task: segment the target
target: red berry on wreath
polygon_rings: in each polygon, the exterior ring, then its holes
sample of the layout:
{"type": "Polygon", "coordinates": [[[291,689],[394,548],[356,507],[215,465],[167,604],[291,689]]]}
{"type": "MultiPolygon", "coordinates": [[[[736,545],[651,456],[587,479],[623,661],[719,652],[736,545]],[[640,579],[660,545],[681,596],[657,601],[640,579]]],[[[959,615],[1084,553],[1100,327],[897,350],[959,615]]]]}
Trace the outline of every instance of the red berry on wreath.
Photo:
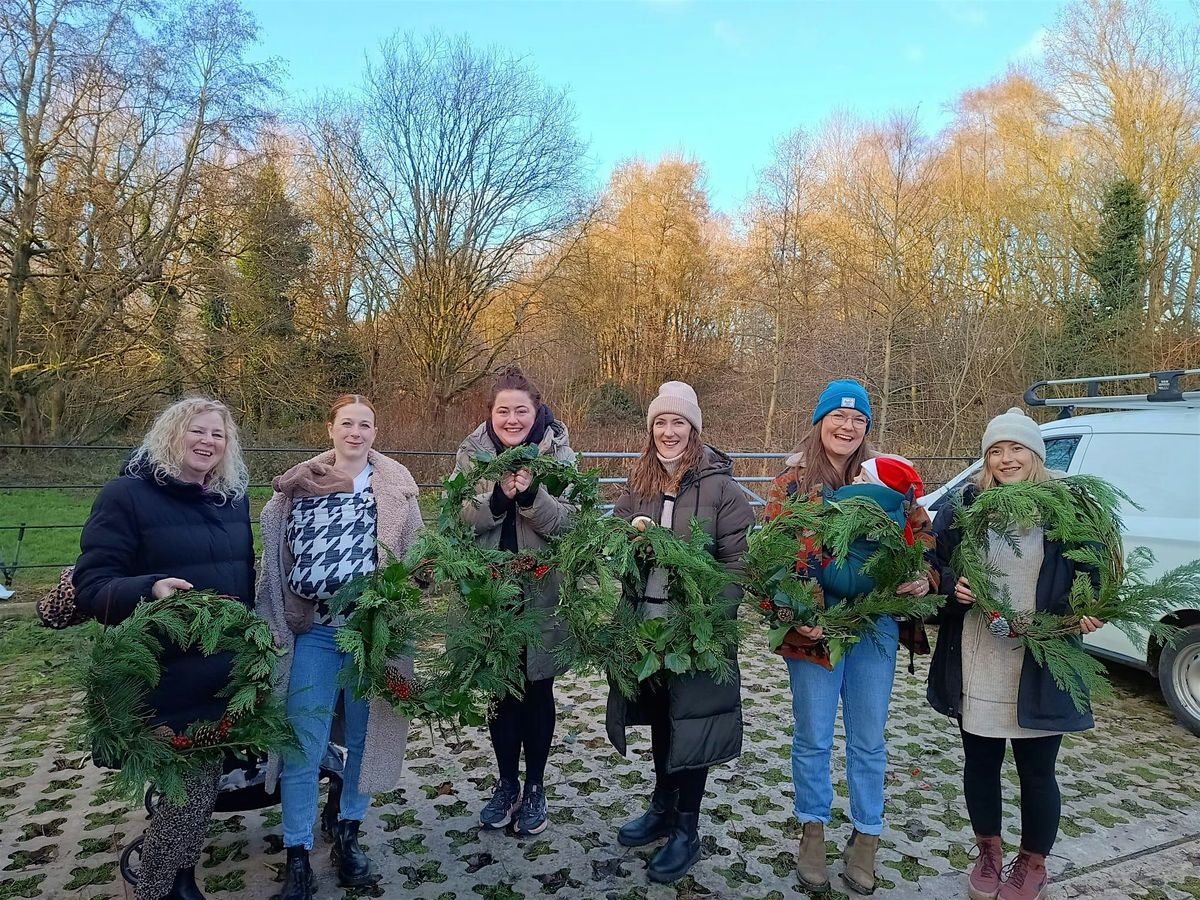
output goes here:
{"type": "Polygon", "coordinates": [[[549,573],[551,566],[543,564],[536,568],[533,573],[535,578],[541,579],[542,578],[549,573]]]}
{"type": "Polygon", "coordinates": [[[171,739],[171,744],[174,749],[179,750],[189,749],[193,744],[192,738],[182,735],[178,735],[171,739]]]}
{"type": "Polygon", "coordinates": [[[760,608],[767,611],[771,610],[773,608],[773,604],[768,600],[762,600],[759,604],[760,608]]]}

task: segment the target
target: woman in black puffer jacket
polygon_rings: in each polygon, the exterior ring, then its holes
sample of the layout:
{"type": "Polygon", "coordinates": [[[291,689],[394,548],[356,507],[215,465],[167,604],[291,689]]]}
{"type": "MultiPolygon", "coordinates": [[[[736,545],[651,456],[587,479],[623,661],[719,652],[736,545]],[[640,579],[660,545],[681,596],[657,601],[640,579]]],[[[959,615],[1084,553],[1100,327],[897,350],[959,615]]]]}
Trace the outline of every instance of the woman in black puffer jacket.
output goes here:
{"type": "MultiPolygon", "coordinates": [[[[254,554],[246,490],[248,478],[229,409],[216,401],[196,398],[179,401],[160,414],[120,475],[101,489],[81,537],[81,553],[73,577],[79,609],[105,624],[116,624],[129,617],[139,602],[194,588],[230,595],[253,608],[254,554]]],[[[137,900],[203,900],[193,876],[215,802],[219,766],[186,781],[187,801],[182,807],[161,805],[146,832],[137,900]]],[[[161,682],[147,697],[152,725],[166,725],[178,733],[194,721],[220,718],[228,699],[217,696],[228,684],[232,659],[228,653],[205,657],[197,651],[184,652],[168,644],[163,648],[161,682]]]]}

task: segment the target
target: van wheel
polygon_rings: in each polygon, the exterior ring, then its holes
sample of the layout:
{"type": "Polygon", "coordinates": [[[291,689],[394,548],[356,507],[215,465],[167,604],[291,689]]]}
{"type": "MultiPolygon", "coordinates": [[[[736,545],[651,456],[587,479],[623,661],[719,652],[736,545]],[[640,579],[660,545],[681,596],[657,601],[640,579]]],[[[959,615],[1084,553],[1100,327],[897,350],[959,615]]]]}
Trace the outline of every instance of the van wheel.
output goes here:
{"type": "Polygon", "coordinates": [[[1200,735],[1200,625],[1194,625],[1183,629],[1179,640],[1163,648],[1158,667],[1158,675],[1162,692],[1168,704],[1181,723],[1196,735],[1200,735]]]}

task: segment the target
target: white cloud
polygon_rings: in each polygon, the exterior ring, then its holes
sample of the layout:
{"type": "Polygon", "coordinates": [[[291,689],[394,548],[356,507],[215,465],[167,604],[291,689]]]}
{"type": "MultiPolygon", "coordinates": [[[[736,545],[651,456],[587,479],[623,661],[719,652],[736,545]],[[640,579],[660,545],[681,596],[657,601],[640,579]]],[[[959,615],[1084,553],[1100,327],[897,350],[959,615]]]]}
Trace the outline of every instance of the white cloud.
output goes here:
{"type": "Polygon", "coordinates": [[[949,18],[959,24],[977,28],[987,24],[988,18],[983,6],[973,0],[942,0],[940,7],[949,18]]]}
{"type": "Polygon", "coordinates": [[[712,33],[719,41],[729,47],[736,49],[743,49],[748,44],[748,37],[745,32],[738,28],[728,20],[721,19],[714,22],[712,26],[712,33]]]}
{"type": "Polygon", "coordinates": [[[1045,44],[1048,34],[1047,29],[1043,28],[1039,28],[1028,41],[1015,51],[1014,58],[1021,60],[1036,58],[1043,55],[1045,48],[1045,44]]]}

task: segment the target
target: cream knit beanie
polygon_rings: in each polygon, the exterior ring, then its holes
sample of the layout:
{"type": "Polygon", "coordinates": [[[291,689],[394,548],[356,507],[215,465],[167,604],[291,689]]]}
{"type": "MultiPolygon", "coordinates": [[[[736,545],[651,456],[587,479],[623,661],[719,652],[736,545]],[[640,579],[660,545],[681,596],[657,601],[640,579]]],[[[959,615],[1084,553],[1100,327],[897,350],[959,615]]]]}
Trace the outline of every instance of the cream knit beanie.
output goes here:
{"type": "Polygon", "coordinates": [[[658,395],[651,401],[647,414],[647,427],[652,429],[654,420],[657,416],[666,413],[678,415],[687,420],[697,432],[702,432],[702,415],[694,389],[689,385],[680,381],[669,381],[660,386],[658,395]]]}
{"type": "Polygon", "coordinates": [[[1017,407],[1012,407],[1007,412],[992,419],[985,430],[981,444],[982,455],[986,455],[990,447],[1000,441],[1012,441],[1028,448],[1044,461],[1045,457],[1045,444],[1038,425],[1034,420],[1017,407]]]}

